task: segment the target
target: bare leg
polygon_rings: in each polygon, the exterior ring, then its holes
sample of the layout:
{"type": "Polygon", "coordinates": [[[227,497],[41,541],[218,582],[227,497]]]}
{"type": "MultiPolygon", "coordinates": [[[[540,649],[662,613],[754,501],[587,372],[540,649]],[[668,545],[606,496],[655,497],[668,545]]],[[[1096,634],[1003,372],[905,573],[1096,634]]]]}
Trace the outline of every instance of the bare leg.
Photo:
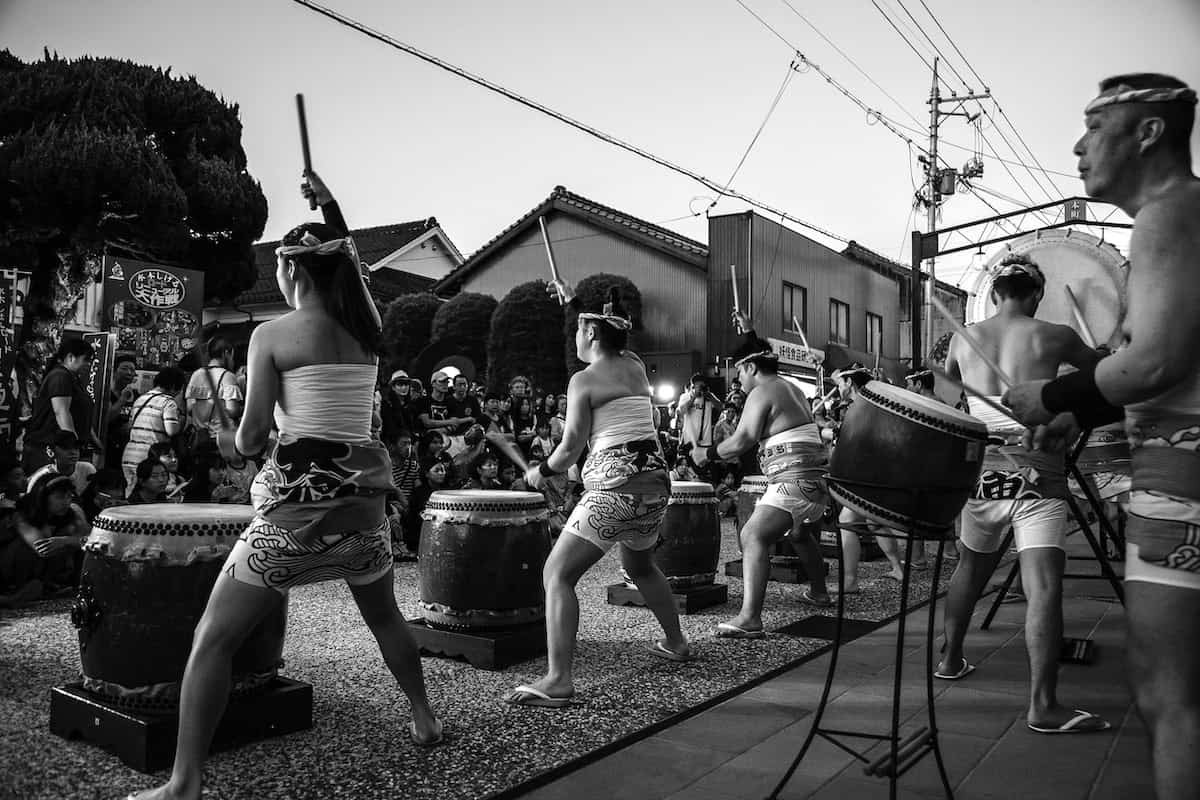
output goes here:
{"type": "Polygon", "coordinates": [[[564,532],[557,540],[543,570],[543,578],[546,594],[546,617],[548,648],[548,670],[546,676],[529,685],[553,697],[565,697],[574,693],[572,673],[573,657],[579,621],[579,607],[575,587],[582,575],[604,556],[604,551],[581,537],[564,532]]]}
{"type": "Polygon", "coordinates": [[[672,592],[665,576],[654,562],[651,549],[634,551],[622,546],[621,551],[622,563],[627,573],[636,585],[646,604],[654,614],[662,628],[666,637],[663,643],[670,650],[683,654],[689,651],[687,641],[681,631],[678,613],[672,592]]]}
{"type": "Polygon", "coordinates": [[[791,546],[799,558],[809,578],[810,594],[814,599],[820,600],[829,596],[825,578],[825,563],[822,556],[818,539],[820,530],[819,521],[814,525],[800,524],[794,525],[790,540],[791,546]]]}
{"type": "Polygon", "coordinates": [[[408,631],[403,617],[397,606],[394,593],[393,574],[390,569],[384,576],[369,584],[349,587],[364,621],[374,636],[386,664],[410,703],[417,736],[423,741],[435,739],[440,731],[440,726],[428,702],[418,646],[408,631]]]}
{"type": "Polygon", "coordinates": [[[903,569],[901,555],[901,551],[898,539],[891,536],[877,535],[875,541],[883,553],[891,568],[887,576],[899,581],[903,581],[903,569]]]}
{"type": "Polygon", "coordinates": [[[759,503],[755,508],[750,518],[743,527],[741,533],[743,548],[743,604],[740,613],[727,624],[749,631],[762,630],[761,614],[769,573],[770,548],[793,526],[791,514],[774,507],[759,503]]]}
{"type": "Polygon", "coordinates": [[[964,661],[963,644],[975,604],[999,561],[1000,553],[979,553],[964,545],[960,549],[960,559],[953,575],[947,592],[944,615],[944,629],[946,644],[942,660],[937,667],[941,674],[955,674],[962,669],[964,661]]]}
{"type": "Polygon", "coordinates": [[[202,618],[195,631],[191,652],[184,675],[181,690],[179,732],[172,776],[167,784],[137,795],[137,800],[162,800],[168,798],[200,798],[203,766],[215,730],[226,708],[231,687],[233,655],[251,632],[284,598],[276,591],[242,583],[222,573],[215,584],[202,618]]]}
{"type": "MultiPolygon", "coordinates": [[[[858,531],[842,527],[841,536],[843,553],[844,581],[844,590],[848,593],[858,592],[858,567],[861,556],[861,546],[858,531]]],[[[844,526],[853,523],[862,523],[866,520],[858,514],[844,507],[839,516],[839,523],[844,526]]]]}
{"type": "Polygon", "coordinates": [[[1196,757],[1200,744],[1200,645],[1200,591],[1139,581],[1125,583],[1128,619],[1128,652],[1129,674],[1137,707],[1150,733],[1155,786],[1159,799],[1193,796],[1200,783],[1200,761],[1196,757]]]}

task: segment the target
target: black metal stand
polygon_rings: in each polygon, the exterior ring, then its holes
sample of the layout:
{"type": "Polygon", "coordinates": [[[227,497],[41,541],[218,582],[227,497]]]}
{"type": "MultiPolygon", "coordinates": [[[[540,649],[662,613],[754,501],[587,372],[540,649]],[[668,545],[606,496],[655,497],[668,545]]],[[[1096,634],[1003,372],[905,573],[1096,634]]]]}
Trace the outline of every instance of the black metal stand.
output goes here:
{"type": "MultiPolygon", "coordinates": [[[[1067,557],[1071,560],[1095,561],[1099,564],[1100,574],[1064,573],[1063,578],[1086,580],[1106,580],[1121,604],[1125,603],[1123,587],[1111,564],[1106,547],[1110,540],[1122,555],[1125,546],[1123,533],[1112,526],[1104,512],[1103,503],[1091,482],[1081,471],[1077,464],[1078,458],[1086,444],[1090,431],[1085,431],[1067,457],[1067,471],[1080,487],[1090,508],[1095,515],[1101,534],[1097,537],[1076,497],[1069,493],[1066,499],[1072,514],[1093,553],[1091,557],[1083,556],[1067,557]]],[[[1008,575],[980,626],[981,630],[987,630],[1008,594],[1019,572],[1019,559],[1013,563],[1008,575]]],[[[1013,534],[1009,531],[999,552],[1006,552],[1011,545],[1013,534]]]]}
{"type": "MultiPolygon", "coordinates": [[[[889,799],[896,800],[898,779],[930,753],[934,754],[946,797],[954,800],[938,740],[933,691],[935,617],[937,592],[943,561],[945,538],[939,538],[931,581],[926,640],[926,706],[928,725],[901,738],[900,731],[902,672],[913,544],[931,537],[919,537],[914,521],[910,519],[907,532],[901,589],[893,682],[891,725],[887,733],[845,730],[821,727],[838,663],[845,608],[845,575],[843,550],[838,548],[838,596],[836,626],[825,683],[808,734],[793,761],[767,800],[776,800],[805,756],[817,735],[852,755],[864,765],[864,773],[870,776],[885,777],[889,780],[889,799]],[[890,743],[887,752],[871,761],[865,754],[841,741],[838,737],[890,743]]],[[[912,508],[920,508],[921,490],[912,490],[912,508]]],[[[869,486],[870,484],[839,481],[848,485],[869,486]]],[[[875,535],[885,535],[876,530],[875,535]]]]}

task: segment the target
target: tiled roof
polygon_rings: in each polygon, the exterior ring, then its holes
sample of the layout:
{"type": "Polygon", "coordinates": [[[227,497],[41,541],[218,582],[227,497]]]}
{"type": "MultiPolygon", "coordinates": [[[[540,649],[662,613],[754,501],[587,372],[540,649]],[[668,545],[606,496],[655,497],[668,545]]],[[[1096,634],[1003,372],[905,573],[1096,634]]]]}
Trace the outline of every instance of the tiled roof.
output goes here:
{"type": "Polygon", "coordinates": [[[557,186],[548,198],[512,224],[470,256],[466,261],[437,284],[434,291],[453,290],[488,257],[503,247],[528,227],[535,224],[538,218],[554,211],[570,214],[600,227],[668,253],[703,269],[707,267],[708,248],[705,244],[688,238],[655,224],[593,201],[569,191],[564,186],[557,186]]]}
{"type": "MultiPolygon", "coordinates": [[[[912,271],[911,267],[892,260],[852,240],[842,252],[844,256],[852,260],[875,268],[885,273],[910,280],[912,271]]],[[[954,285],[938,280],[938,288],[945,292],[960,295],[965,298],[968,293],[964,290],[954,285]]]]}
{"type": "MultiPolygon", "coordinates": [[[[361,260],[368,265],[378,262],[439,225],[434,217],[424,220],[351,230],[361,260]]],[[[232,305],[245,306],[283,303],[275,278],[276,262],[274,251],[280,245],[279,240],[254,244],[254,250],[257,279],[252,287],[235,298],[232,305]]],[[[389,300],[400,294],[428,290],[434,280],[394,270],[388,269],[372,273],[371,293],[378,299],[389,300]],[[382,298],[379,293],[395,289],[395,293],[382,298]]]]}

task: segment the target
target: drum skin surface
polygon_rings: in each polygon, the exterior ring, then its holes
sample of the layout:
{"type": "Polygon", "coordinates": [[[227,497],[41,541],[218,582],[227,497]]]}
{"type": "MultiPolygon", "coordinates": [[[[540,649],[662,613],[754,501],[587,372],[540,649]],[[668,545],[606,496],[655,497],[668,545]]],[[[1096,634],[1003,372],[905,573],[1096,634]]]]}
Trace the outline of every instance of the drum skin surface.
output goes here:
{"type": "Polygon", "coordinates": [[[720,555],[720,527],[715,490],[709,483],[673,481],[671,485],[671,497],[660,530],[660,540],[653,552],[654,560],[674,590],[713,584],[720,555]]]}
{"type": "MultiPolygon", "coordinates": [[[[78,631],[85,688],[115,704],[150,713],[172,713],[178,708],[179,686],[191,648],[193,635],[227,555],[252,517],[251,507],[210,504],[152,504],[110,508],[98,515],[86,543],[80,591],[71,615],[78,631]]],[[[286,624],[286,601],[260,624],[233,657],[234,689],[237,694],[257,688],[274,677],[281,660],[286,624]]]]}
{"type": "Polygon", "coordinates": [[[498,629],[537,622],[546,617],[542,570],[550,551],[549,509],[541,493],[501,491],[459,490],[433,492],[424,512],[419,552],[419,602],[428,623],[437,627],[467,629],[498,629]]]}
{"type": "Polygon", "coordinates": [[[842,504],[876,522],[922,538],[953,537],[953,523],[971,493],[979,476],[987,439],[986,426],[973,417],[909,391],[874,381],[863,387],[847,414],[831,459],[828,482],[831,494],[842,504]]]}

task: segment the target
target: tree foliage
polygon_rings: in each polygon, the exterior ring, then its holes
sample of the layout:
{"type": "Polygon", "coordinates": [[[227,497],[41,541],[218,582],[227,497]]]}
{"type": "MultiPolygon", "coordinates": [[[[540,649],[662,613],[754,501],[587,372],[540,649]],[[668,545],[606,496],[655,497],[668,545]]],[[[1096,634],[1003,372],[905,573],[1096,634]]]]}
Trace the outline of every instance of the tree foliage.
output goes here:
{"type": "Polygon", "coordinates": [[[562,309],[554,298],[548,294],[546,281],[536,280],[516,286],[501,300],[492,316],[487,348],[489,390],[500,391],[506,388],[509,380],[519,374],[529,377],[534,385],[553,391],[566,391],[566,366],[560,340],[562,333],[562,309]]]}
{"type": "Polygon", "coordinates": [[[390,302],[382,312],[384,353],[384,370],[388,374],[396,369],[410,371],[413,358],[430,342],[433,318],[443,302],[432,293],[423,292],[400,295],[390,302]]]}
{"type": "Polygon", "coordinates": [[[0,63],[0,264],[31,267],[34,273],[26,309],[27,320],[59,327],[95,272],[104,252],[204,271],[206,297],[228,299],[251,285],[256,277],[251,244],[261,236],[267,216],[266,201],[259,184],[247,172],[237,105],[227,103],[192,78],[177,78],[164,69],[108,58],[61,59],[47,54],[43,60],[27,64],[3,50],[0,63]]]}
{"type": "Polygon", "coordinates": [[[431,344],[452,343],[457,353],[471,359],[481,374],[487,369],[487,356],[486,345],[492,316],[497,307],[497,300],[493,297],[485,294],[464,292],[457,295],[442,305],[433,316],[431,344]]]}
{"type": "MultiPolygon", "coordinates": [[[[606,273],[597,273],[583,279],[575,287],[576,296],[580,302],[584,311],[600,313],[608,301],[611,288],[616,287],[622,306],[631,319],[634,332],[642,330],[642,302],[640,292],[633,282],[622,276],[606,273]]],[[[576,357],[575,341],[579,312],[568,308],[563,330],[566,339],[565,348],[568,373],[572,375],[587,366],[576,357]]]]}

